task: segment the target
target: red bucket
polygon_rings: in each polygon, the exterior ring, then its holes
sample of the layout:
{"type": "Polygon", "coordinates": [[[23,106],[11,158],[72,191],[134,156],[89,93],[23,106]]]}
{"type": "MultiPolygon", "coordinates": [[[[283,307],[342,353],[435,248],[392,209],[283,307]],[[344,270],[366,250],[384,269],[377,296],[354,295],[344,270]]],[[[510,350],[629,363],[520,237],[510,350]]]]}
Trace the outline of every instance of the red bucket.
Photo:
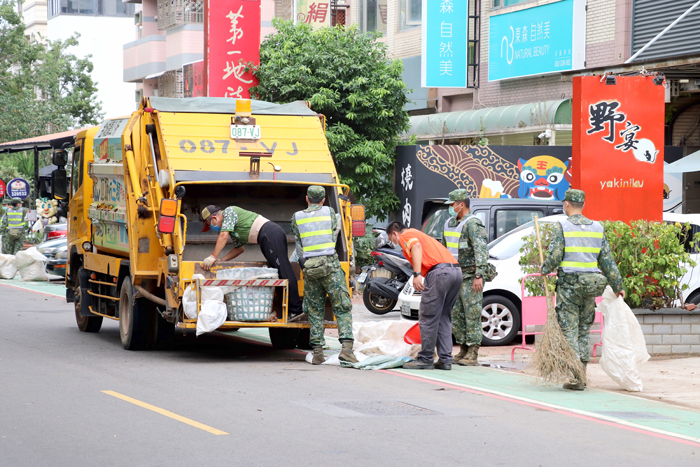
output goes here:
{"type": "Polygon", "coordinates": [[[411,345],[414,344],[421,344],[421,339],[420,332],[419,323],[415,323],[412,327],[408,329],[404,336],[404,342],[411,345]]]}

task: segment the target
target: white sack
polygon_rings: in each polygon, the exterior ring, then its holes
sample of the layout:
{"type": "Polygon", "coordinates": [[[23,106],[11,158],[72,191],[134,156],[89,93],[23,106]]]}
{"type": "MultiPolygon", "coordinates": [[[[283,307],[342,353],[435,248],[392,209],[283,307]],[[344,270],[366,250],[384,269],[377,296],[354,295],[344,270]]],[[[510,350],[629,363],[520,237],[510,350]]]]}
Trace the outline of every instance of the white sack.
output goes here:
{"type": "Polygon", "coordinates": [[[202,303],[206,301],[223,302],[224,300],[224,292],[221,287],[201,287],[201,299],[202,303]]]}
{"type": "Polygon", "coordinates": [[[421,349],[421,345],[409,345],[404,342],[404,336],[408,329],[416,323],[410,321],[403,320],[401,321],[381,321],[359,322],[357,321],[353,323],[353,332],[355,341],[353,350],[357,353],[361,353],[367,356],[384,355],[399,357],[407,357],[416,358],[418,353],[421,349]]]}
{"type": "Polygon", "coordinates": [[[643,386],[639,372],[639,366],[647,361],[650,357],[646,349],[645,339],[637,319],[634,314],[621,297],[617,297],[610,286],[607,286],[603,294],[603,300],[596,308],[604,314],[604,325],[602,341],[603,347],[603,354],[600,360],[601,367],[605,373],[626,390],[642,392],[643,386]]]}
{"type": "Polygon", "coordinates": [[[222,302],[219,302],[212,300],[202,302],[201,310],[198,316],[196,327],[196,335],[198,336],[204,333],[212,332],[221,326],[226,321],[227,315],[226,305],[222,302]]]}
{"type": "Polygon", "coordinates": [[[0,254],[0,279],[12,279],[16,275],[17,271],[15,264],[15,259],[14,255],[6,255],[0,254]]]}
{"type": "Polygon", "coordinates": [[[49,279],[45,269],[45,263],[48,259],[37,250],[36,247],[32,247],[26,250],[17,252],[15,256],[15,265],[23,281],[44,281],[49,279]]]}
{"type": "Polygon", "coordinates": [[[196,290],[194,290],[188,286],[183,294],[182,300],[183,308],[185,316],[189,319],[193,319],[197,318],[197,311],[196,290]]]}

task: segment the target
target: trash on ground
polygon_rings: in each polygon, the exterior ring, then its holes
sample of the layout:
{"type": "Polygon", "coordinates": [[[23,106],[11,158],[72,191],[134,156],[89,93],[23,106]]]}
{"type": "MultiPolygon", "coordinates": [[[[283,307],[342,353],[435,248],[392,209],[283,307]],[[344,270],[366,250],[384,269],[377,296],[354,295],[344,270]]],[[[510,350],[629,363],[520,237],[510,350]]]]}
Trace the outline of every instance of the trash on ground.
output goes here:
{"type": "Polygon", "coordinates": [[[0,254],[0,279],[13,279],[17,273],[17,269],[15,265],[15,255],[8,255],[0,254]]]}
{"type": "Polygon", "coordinates": [[[36,247],[32,247],[28,249],[16,253],[14,264],[23,281],[45,281],[48,279],[48,275],[46,271],[46,262],[49,260],[45,256],[38,251],[36,247]]]}

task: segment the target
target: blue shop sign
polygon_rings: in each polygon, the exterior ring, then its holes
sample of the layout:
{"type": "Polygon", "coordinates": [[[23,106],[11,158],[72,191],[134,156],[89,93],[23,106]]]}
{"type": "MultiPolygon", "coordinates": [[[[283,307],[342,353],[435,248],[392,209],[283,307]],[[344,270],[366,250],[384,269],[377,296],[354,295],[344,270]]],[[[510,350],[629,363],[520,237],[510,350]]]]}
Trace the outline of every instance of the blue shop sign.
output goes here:
{"type": "Polygon", "coordinates": [[[7,194],[12,198],[16,198],[23,199],[29,196],[30,192],[30,185],[26,180],[22,179],[12,179],[7,185],[7,194]]]}
{"type": "Polygon", "coordinates": [[[580,69],[584,67],[585,53],[585,27],[586,23],[585,0],[563,0],[557,2],[498,15],[494,15],[489,18],[489,57],[488,68],[490,81],[580,69]]]}
{"type": "Polygon", "coordinates": [[[442,87],[455,88],[467,88],[467,41],[468,19],[468,0],[422,0],[422,38],[421,83],[422,87],[438,88],[442,87]]]}

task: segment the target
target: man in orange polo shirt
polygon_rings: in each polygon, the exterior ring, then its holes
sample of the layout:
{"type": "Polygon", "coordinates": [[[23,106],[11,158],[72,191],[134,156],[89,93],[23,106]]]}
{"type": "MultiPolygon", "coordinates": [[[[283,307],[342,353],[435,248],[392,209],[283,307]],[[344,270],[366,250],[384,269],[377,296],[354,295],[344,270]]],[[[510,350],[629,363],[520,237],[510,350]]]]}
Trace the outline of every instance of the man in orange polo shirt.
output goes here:
{"type": "Polygon", "coordinates": [[[404,256],[413,264],[413,286],[416,291],[422,292],[419,314],[419,323],[421,338],[421,349],[416,360],[406,363],[403,367],[407,369],[437,369],[450,370],[452,362],[452,333],[451,312],[461,289],[462,275],[459,265],[447,248],[431,237],[415,229],[409,229],[400,222],[393,222],[385,229],[390,241],[401,246],[404,256]],[[438,362],[433,363],[436,345],[439,358],[438,362]]]}

